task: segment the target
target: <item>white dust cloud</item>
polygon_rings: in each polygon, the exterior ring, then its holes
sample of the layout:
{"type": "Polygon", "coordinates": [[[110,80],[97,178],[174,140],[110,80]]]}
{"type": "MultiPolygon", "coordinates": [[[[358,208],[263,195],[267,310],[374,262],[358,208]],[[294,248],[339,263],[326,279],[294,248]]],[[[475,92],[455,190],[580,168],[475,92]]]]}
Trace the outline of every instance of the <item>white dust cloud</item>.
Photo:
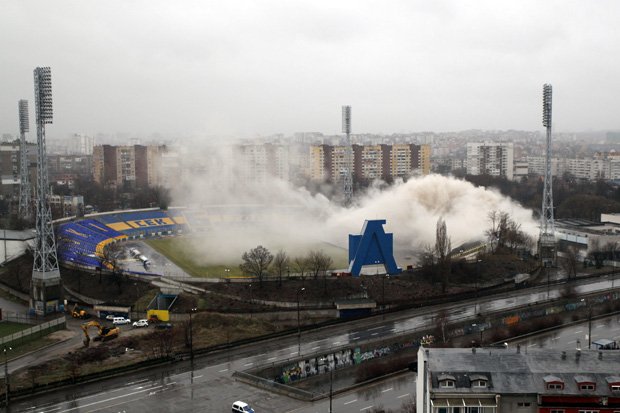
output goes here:
{"type": "Polygon", "coordinates": [[[282,248],[290,257],[303,256],[311,249],[325,248],[327,243],[346,249],[348,245],[348,234],[359,234],[366,219],[387,219],[385,230],[394,234],[394,250],[399,266],[409,264],[425,244],[434,244],[437,219],[443,216],[453,248],[467,241],[483,239],[485,230],[489,228],[488,213],[495,210],[508,212],[527,234],[534,235],[538,230],[531,212],[496,191],[477,187],[465,181],[438,175],[431,175],[396,183],[386,188],[372,188],[357,199],[355,207],[345,208],[332,202],[320,194],[314,195],[303,188],[296,188],[284,181],[272,179],[267,182],[242,184],[237,172],[223,169],[224,162],[205,162],[200,171],[173,190],[173,204],[188,206],[188,219],[198,241],[191,243],[196,260],[211,265],[237,265],[243,252],[262,244],[274,253],[282,248]]]}

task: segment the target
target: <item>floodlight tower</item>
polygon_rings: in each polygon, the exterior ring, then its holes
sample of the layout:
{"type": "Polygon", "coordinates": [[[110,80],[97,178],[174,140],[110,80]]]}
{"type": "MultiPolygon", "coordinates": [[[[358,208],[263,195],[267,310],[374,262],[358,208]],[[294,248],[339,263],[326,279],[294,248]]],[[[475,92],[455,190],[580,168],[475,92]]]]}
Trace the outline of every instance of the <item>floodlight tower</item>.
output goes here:
{"type": "Polygon", "coordinates": [[[48,175],[45,136],[45,125],[52,123],[53,116],[52,97],[51,71],[49,67],[37,67],[34,71],[34,88],[37,130],[37,160],[38,164],[37,173],[36,216],[36,239],[34,251],[34,260],[31,287],[30,307],[40,316],[59,311],[62,297],[62,289],[54,234],[53,230],[51,210],[48,201],[48,175]]]}
{"type": "Polygon", "coordinates": [[[342,132],[346,134],[345,161],[345,166],[343,180],[344,188],[344,202],[346,206],[351,205],[353,193],[352,164],[352,147],[350,135],[351,131],[351,106],[342,106],[342,132]]]}
{"type": "Polygon", "coordinates": [[[19,100],[18,104],[20,135],[20,184],[19,213],[19,217],[25,221],[29,221],[32,215],[31,190],[28,163],[27,149],[26,134],[29,130],[29,125],[28,100],[19,100]]]}
{"type": "Polygon", "coordinates": [[[549,84],[544,84],[543,89],[543,124],[546,128],[546,148],[545,169],[543,199],[542,204],[540,229],[539,248],[541,262],[544,267],[555,266],[557,250],[556,246],[554,216],[553,209],[552,184],[551,161],[552,112],[552,86],[549,84]]]}

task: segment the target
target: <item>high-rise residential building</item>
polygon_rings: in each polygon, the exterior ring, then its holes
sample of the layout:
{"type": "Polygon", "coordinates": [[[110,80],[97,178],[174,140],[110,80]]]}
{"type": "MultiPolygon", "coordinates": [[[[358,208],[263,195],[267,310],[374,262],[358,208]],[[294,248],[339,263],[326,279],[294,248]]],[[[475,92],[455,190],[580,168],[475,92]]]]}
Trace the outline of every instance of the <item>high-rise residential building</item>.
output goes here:
{"type": "Polygon", "coordinates": [[[472,175],[480,175],[501,176],[511,180],[513,179],[514,159],[514,151],[513,144],[509,142],[496,143],[492,142],[469,142],[467,145],[467,174],[472,175]]]}
{"type": "Polygon", "coordinates": [[[105,186],[116,187],[128,184],[136,188],[145,188],[149,186],[155,186],[160,184],[161,172],[160,174],[161,156],[166,150],[166,146],[145,146],[141,145],[125,146],[99,145],[93,148],[92,167],[94,181],[105,186]]]}
{"type": "MultiPolygon", "coordinates": [[[[380,179],[388,182],[398,178],[406,179],[416,175],[426,175],[430,173],[430,146],[426,144],[421,145],[409,144],[397,144],[391,145],[379,144],[377,145],[353,145],[353,180],[356,185],[366,185],[375,180],[380,179]]],[[[342,182],[346,168],[345,158],[347,146],[318,145],[310,147],[310,164],[309,177],[315,181],[342,182]]]]}
{"type": "Polygon", "coordinates": [[[233,147],[233,154],[238,174],[237,178],[242,182],[250,183],[267,182],[274,177],[288,181],[289,179],[289,155],[287,146],[266,143],[264,144],[256,144],[238,145],[233,147]]]}

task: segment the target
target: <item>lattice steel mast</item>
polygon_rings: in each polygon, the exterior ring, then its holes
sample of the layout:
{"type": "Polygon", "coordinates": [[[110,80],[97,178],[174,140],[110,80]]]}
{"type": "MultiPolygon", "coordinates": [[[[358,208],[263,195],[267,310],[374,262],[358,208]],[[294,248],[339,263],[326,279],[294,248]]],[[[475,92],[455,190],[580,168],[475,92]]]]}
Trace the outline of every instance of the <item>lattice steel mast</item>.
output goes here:
{"type": "Polygon", "coordinates": [[[51,211],[48,201],[48,175],[46,149],[45,125],[52,123],[53,117],[51,71],[49,67],[37,67],[34,71],[34,88],[37,130],[37,188],[36,203],[36,241],[34,251],[34,261],[31,288],[31,308],[38,314],[42,315],[59,311],[62,292],[55,240],[53,229],[51,211]]]}
{"type": "Polygon", "coordinates": [[[543,87],[543,124],[546,128],[546,148],[545,169],[544,186],[541,216],[539,247],[540,255],[543,266],[555,266],[556,262],[556,246],[554,216],[553,207],[552,184],[551,159],[552,116],[552,86],[546,83],[543,87]]]}
{"type": "Polygon", "coordinates": [[[32,218],[32,214],[31,190],[28,163],[26,134],[29,130],[29,125],[28,100],[19,100],[18,104],[20,135],[20,189],[19,208],[18,212],[21,219],[28,221],[32,218]]]}
{"type": "Polygon", "coordinates": [[[343,179],[344,204],[347,206],[351,205],[353,196],[352,161],[352,145],[350,136],[351,130],[351,106],[342,106],[342,132],[346,134],[345,163],[345,167],[343,179]]]}

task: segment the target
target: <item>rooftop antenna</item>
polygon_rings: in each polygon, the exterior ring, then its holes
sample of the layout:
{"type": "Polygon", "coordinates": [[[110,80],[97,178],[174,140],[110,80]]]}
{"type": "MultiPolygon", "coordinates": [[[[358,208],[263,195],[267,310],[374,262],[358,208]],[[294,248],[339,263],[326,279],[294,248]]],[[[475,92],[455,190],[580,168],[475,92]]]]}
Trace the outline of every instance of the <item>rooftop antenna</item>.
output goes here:
{"type": "Polygon", "coordinates": [[[34,71],[34,88],[37,130],[37,166],[36,227],[36,239],[34,251],[34,260],[31,287],[31,307],[38,316],[61,311],[60,302],[62,296],[62,289],[52,222],[52,217],[48,199],[49,194],[45,131],[45,124],[52,124],[53,116],[51,72],[50,67],[37,67],[34,71]]]}
{"type": "Polygon", "coordinates": [[[350,135],[351,131],[351,106],[342,106],[342,132],[346,134],[345,161],[343,181],[344,202],[346,206],[350,206],[352,202],[353,193],[352,170],[352,147],[350,135]]]}
{"type": "Polygon", "coordinates": [[[555,229],[553,207],[552,184],[551,159],[552,116],[552,84],[544,84],[543,89],[543,124],[546,128],[546,148],[545,169],[543,199],[542,204],[540,229],[539,248],[542,266],[546,267],[555,266],[556,262],[556,248],[555,229]]]}
{"type": "Polygon", "coordinates": [[[20,192],[18,213],[20,218],[26,221],[29,221],[32,215],[32,210],[31,191],[28,162],[27,149],[26,134],[29,130],[29,125],[28,100],[19,100],[18,105],[20,136],[20,192]]]}

